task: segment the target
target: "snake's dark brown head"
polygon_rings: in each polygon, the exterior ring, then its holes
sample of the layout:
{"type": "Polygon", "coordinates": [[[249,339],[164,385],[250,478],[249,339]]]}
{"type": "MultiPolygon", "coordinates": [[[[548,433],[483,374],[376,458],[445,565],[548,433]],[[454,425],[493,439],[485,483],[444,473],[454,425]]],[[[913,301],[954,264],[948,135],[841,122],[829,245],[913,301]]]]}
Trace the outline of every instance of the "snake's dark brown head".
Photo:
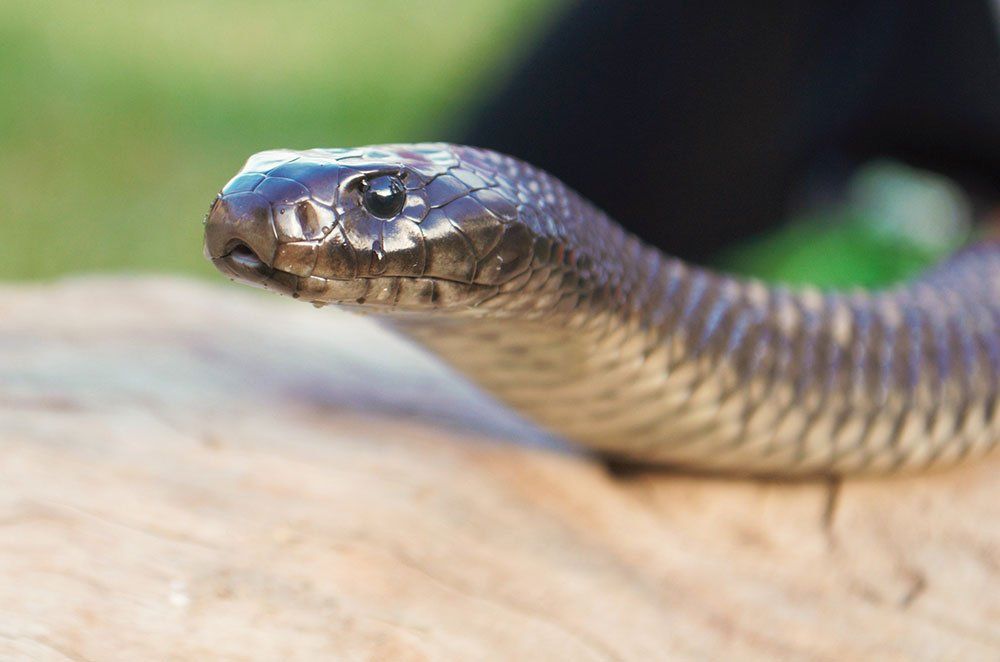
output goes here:
{"type": "Polygon", "coordinates": [[[524,206],[516,188],[505,183],[499,171],[506,158],[483,150],[440,144],[420,144],[349,149],[275,150],[255,154],[218,195],[205,222],[205,252],[217,268],[234,279],[322,305],[327,303],[407,310],[435,308],[471,308],[495,295],[502,286],[529,273],[537,249],[535,233],[519,220],[524,206]]]}

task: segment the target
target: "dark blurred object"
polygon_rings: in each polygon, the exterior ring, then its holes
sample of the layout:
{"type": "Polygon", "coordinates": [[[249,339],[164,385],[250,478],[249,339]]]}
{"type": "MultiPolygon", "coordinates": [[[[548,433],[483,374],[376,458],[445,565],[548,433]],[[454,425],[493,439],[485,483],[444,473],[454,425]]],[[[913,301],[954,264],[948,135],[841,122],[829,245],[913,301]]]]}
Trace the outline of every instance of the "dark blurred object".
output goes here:
{"type": "Polygon", "coordinates": [[[462,141],[510,153],[549,170],[598,204],[633,232],[673,254],[700,261],[727,244],[755,235],[781,221],[789,202],[816,170],[830,170],[830,164],[854,165],[875,157],[890,156],[946,175],[987,198],[1000,196],[1000,40],[989,0],[914,0],[781,2],[732,0],[722,3],[590,1],[574,6],[498,95],[484,108],[462,141]]]}

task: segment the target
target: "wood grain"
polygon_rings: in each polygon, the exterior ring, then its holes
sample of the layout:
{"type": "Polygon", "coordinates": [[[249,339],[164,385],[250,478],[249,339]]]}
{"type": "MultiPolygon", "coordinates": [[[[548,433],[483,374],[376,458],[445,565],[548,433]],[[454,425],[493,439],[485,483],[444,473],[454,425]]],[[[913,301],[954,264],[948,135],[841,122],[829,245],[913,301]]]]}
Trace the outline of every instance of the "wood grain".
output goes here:
{"type": "Polygon", "coordinates": [[[423,354],[361,318],[227,287],[167,279],[101,279],[0,288],[0,659],[402,659],[998,659],[1000,649],[1000,457],[941,473],[895,479],[800,484],[716,479],[652,472],[614,471],[515,420],[423,354]]]}

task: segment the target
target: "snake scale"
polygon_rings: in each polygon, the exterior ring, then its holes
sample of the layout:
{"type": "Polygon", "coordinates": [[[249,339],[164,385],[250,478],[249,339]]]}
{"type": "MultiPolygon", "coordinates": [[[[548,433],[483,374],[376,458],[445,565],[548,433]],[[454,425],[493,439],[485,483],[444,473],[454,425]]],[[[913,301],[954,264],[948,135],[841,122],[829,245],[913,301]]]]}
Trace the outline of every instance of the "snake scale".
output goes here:
{"type": "Polygon", "coordinates": [[[310,302],[373,311],[519,413],[560,436],[617,459],[723,473],[802,476],[892,472],[948,464],[986,453],[1000,438],[1000,242],[985,241],[969,246],[913,280],[880,291],[795,289],[732,277],[672,258],[639,240],[555,178],[515,158],[477,148],[437,143],[340,149],[274,150],[255,154],[218,195],[206,219],[205,253],[229,277],[310,302]]]}

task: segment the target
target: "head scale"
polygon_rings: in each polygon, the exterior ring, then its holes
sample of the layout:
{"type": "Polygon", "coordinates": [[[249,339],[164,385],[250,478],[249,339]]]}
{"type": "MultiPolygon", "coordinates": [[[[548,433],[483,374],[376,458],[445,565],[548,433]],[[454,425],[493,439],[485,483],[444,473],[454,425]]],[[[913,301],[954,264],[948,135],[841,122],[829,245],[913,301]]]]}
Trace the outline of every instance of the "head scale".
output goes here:
{"type": "Polygon", "coordinates": [[[323,305],[330,303],[402,310],[469,309],[494,296],[504,284],[527,274],[542,241],[520,218],[518,192],[494,174],[507,158],[481,150],[441,144],[420,144],[349,149],[273,150],[255,154],[219,194],[206,218],[205,251],[216,267],[234,279],[323,305]]]}

